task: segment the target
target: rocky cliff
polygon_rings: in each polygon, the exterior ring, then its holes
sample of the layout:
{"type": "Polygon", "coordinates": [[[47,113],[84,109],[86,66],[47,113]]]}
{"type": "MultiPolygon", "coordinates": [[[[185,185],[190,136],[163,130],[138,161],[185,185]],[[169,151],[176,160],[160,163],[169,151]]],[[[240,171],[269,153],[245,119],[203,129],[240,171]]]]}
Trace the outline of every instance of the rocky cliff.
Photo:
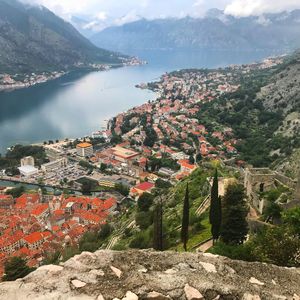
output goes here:
{"type": "Polygon", "coordinates": [[[23,279],[12,282],[5,282],[0,284],[0,299],[10,300],[39,299],[43,300],[66,299],[124,299],[128,300],[143,299],[155,300],[180,299],[194,300],[201,299],[242,299],[246,300],[257,299],[300,299],[300,269],[291,269],[258,263],[248,263],[240,261],[233,261],[227,258],[205,254],[201,254],[165,252],[161,253],[148,251],[115,252],[110,251],[98,251],[92,254],[85,252],[73,258],[59,266],[50,265],[41,267],[23,279]]]}

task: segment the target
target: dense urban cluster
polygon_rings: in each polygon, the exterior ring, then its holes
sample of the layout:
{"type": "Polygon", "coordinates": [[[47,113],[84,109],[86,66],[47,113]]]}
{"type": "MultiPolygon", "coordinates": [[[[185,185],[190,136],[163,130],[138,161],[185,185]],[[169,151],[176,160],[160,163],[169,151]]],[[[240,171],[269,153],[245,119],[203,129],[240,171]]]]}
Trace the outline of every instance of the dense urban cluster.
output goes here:
{"type": "Polygon", "coordinates": [[[29,267],[36,267],[40,265],[46,257],[68,245],[76,245],[85,232],[99,229],[101,225],[105,224],[109,215],[114,212],[117,207],[117,200],[113,197],[106,199],[101,199],[97,197],[70,196],[58,195],[44,195],[40,193],[23,194],[19,197],[15,198],[11,195],[6,195],[4,188],[0,193],[0,209],[1,213],[0,222],[1,231],[0,242],[0,276],[3,276],[3,265],[8,258],[15,256],[27,259],[29,267]]]}
{"type": "Polygon", "coordinates": [[[266,60],[259,64],[237,66],[216,70],[183,70],[163,75],[158,82],[138,85],[142,88],[148,88],[158,93],[157,99],[126,111],[109,120],[106,130],[94,132],[91,136],[75,140],[49,141],[37,146],[31,146],[30,150],[17,146],[10,149],[6,158],[1,159],[1,179],[18,183],[34,184],[52,189],[52,192],[24,192],[17,196],[9,193],[10,188],[3,189],[0,196],[0,206],[1,212],[0,225],[2,229],[0,248],[2,269],[7,258],[14,256],[25,257],[31,267],[39,266],[48,254],[70,244],[77,244],[86,231],[99,229],[122,201],[129,199],[133,203],[146,193],[150,193],[157,187],[171,186],[192,174],[202,162],[217,160],[225,162],[231,160],[239,166],[245,163],[237,159],[237,139],[232,128],[208,123],[199,117],[202,106],[218,98],[223,94],[238,91],[241,78],[246,77],[253,70],[268,68],[281,63],[282,58],[266,60]],[[95,196],[79,196],[82,194],[95,196]],[[31,155],[24,155],[31,151],[31,155]]]}

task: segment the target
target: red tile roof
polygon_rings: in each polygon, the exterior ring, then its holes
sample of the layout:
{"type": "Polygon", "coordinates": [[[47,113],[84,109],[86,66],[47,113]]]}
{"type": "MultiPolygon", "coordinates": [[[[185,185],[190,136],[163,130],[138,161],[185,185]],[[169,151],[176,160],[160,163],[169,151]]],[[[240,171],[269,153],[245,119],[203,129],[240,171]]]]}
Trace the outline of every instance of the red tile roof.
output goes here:
{"type": "Polygon", "coordinates": [[[29,244],[33,244],[41,240],[43,240],[43,236],[41,232],[35,232],[25,237],[24,238],[25,241],[29,244]]]}
{"type": "Polygon", "coordinates": [[[143,191],[147,191],[152,189],[152,187],[153,189],[155,185],[153,183],[147,182],[145,182],[140,184],[136,186],[135,185],[135,189],[141,190],[143,191]]]}

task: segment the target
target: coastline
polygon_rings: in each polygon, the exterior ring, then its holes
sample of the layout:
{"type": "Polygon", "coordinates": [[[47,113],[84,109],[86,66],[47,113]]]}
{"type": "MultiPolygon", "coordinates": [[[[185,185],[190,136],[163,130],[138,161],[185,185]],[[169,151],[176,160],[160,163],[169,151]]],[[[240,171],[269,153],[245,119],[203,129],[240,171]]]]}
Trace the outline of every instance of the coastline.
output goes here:
{"type": "Polygon", "coordinates": [[[131,58],[131,59],[120,64],[92,64],[85,66],[80,64],[71,69],[67,71],[61,71],[45,72],[38,74],[33,73],[29,74],[17,74],[13,75],[4,73],[2,75],[0,72],[0,92],[9,92],[21,89],[29,88],[34,86],[58,79],[74,71],[79,70],[86,70],[91,72],[96,71],[108,71],[112,69],[125,67],[128,66],[134,66],[147,64],[147,61],[142,61],[135,57],[131,58]],[[20,76],[25,79],[21,80],[17,80],[20,76]]]}
{"type": "Polygon", "coordinates": [[[15,81],[15,80],[11,78],[11,76],[6,74],[2,75],[5,78],[8,83],[4,84],[0,84],[0,92],[9,92],[14,91],[20,89],[29,88],[39,84],[42,84],[62,77],[69,73],[69,72],[62,71],[58,71],[56,72],[52,72],[48,74],[31,75],[30,79],[27,81],[15,81]]]}

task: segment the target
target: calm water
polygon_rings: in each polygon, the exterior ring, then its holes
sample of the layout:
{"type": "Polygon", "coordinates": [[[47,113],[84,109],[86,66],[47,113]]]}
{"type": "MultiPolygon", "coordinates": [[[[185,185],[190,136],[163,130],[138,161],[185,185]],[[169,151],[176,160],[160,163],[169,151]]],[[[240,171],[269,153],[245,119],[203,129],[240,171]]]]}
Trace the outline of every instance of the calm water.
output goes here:
{"type": "Polygon", "coordinates": [[[0,92],[0,152],[5,152],[8,147],[19,142],[25,144],[60,138],[85,136],[96,130],[100,130],[104,120],[108,119],[118,113],[155,98],[153,93],[135,88],[138,83],[151,81],[156,79],[165,72],[178,69],[195,67],[202,68],[222,67],[231,64],[247,63],[259,60],[274,53],[266,52],[250,52],[236,53],[204,50],[195,52],[171,51],[153,51],[141,53],[132,53],[148,61],[149,65],[111,70],[107,72],[77,73],[70,74],[55,81],[30,88],[11,92],[0,92]]]}

